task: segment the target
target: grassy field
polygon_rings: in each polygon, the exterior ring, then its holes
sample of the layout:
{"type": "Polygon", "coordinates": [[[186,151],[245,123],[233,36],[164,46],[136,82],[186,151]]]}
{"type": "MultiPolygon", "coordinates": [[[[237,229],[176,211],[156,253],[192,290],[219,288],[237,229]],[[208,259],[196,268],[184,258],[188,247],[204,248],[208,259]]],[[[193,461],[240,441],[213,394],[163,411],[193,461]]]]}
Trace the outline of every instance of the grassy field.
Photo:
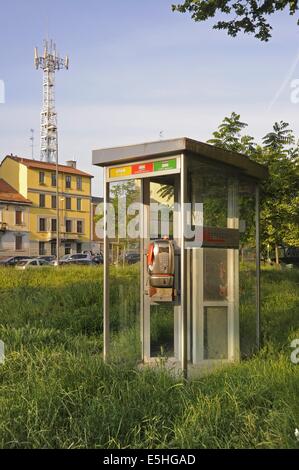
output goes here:
{"type": "MultiPolygon", "coordinates": [[[[102,268],[45,269],[42,273],[31,271],[20,272],[10,269],[0,270],[0,337],[6,344],[6,361],[0,368],[0,448],[83,448],[87,447],[130,448],[299,448],[299,444],[294,437],[294,429],[299,426],[299,367],[290,362],[290,343],[292,338],[299,338],[299,270],[282,271],[267,269],[262,272],[262,323],[263,349],[257,356],[204,377],[187,383],[171,378],[165,371],[136,370],[129,361],[118,365],[104,365],[101,359],[102,341],[101,303],[102,299],[102,268]]],[[[112,292],[112,325],[115,332],[125,325],[119,325],[120,295],[123,291],[128,313],[132,310],[133,295],[136,290],[133,267],[127,270],[113,272],[115,283],[123,287],[112,292]]],[[[123,321],[128,324],[132,320],[128,314],[123,321]]]]}

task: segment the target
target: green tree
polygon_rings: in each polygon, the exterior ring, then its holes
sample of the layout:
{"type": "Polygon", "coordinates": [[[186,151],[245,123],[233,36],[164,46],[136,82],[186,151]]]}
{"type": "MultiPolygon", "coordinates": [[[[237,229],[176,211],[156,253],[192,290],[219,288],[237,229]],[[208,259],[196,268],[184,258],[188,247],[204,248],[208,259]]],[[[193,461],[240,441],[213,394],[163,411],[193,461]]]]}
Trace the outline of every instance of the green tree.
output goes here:
{"type": "Polygon", "coordinates": [[[232,111],[231,116],[224,118],[222,122],[219,126],[217,130],[213,133],[213,138],[207,141],[210,144],[222,148],[229,150],[234,151],[241,153],[246,153],[254,151],[255,146],[253,137],[245,135],[241,135],[242,130],[246,128],[249,125],[239,120],[241,116],[232,111]]]}
{"type": "MultiPolygon", "coordinates": [[[[269,178],[261,183],[261,234],[262,246],[265,250],[268,244],[275,249],[277,264],[279,260],[279,254],[278,249],[279,245],[299,246],[299,147],[295,142],[293,131],[289,128],[289,124],[282,121],[274,124],[272,131],[264,136],[261,146],[256,145],[253,138],[249,136],[242,136],[241,131],[248,125],[240,121],[240,116],[233,112],[230,118],[226,117],[213,136],[209,143],[228,150],[234,150],[247,155],[259,163],[267,166],[269,171],[269,178]]],[[[240,197],[240,211],[248,221],[252,220],[252,225],[247,226],[246,235],[241,237],[243,244],[253,242],[254,233],[253,229],[254,221],[253,215],[254,207],[250,202],[250,198],[240,197]]]]}
{"type": "MultiPolygon", "coordinates": [[[[239,32],[252,34],[258,39],[262,41],[268,41],[271,37],[272,26],[268,21],[268,17],[280,11],[287,10],[290,15],[294,15],[298,9],[298,2],[295,0],[290,1],[282,0],[271,1],[263,0],[259,2],[255,0],[236,0],[232,1],[226,0],[186,0],[178,5],[172,5],[173,11],[177,11],[183,13],[189,12],[193,20],[197,22],[202,22],[213,18],[217,15],[221,15],[228,19],[226,21],[221,19],[213,25],[213,29],[222,30],[226,30],[229,36],[236,37],[239,32]]],[[[296,23],[299,24],[299,19],[296,23]]]]}
{"type": "Polygon", "coordinates": [[[295,141],[293,131],[289,128],[289,124],[282,121],[279,123],[275,123],[273,127],[273,131],[264,136],[263,141],[263,148],[254,156],[255,160],[268,166],[269,174],[268,180],[262,183],[261,220],[262,241],[264,246],[269,244],[270,246],[275,248],[275,253],[276,263],[279,263],[279,245],[299,246],[299,148],[297,143],[294,147],[295,141]]]}
{"type": "Polygon", "coordinates": [[[264,149],[270,149],[279,153],[285,155],[286,150],[284,147],[295,143],[295,140],[293,132],[289,127],[288,123],[281,121],[278,123],[276,122],[273,126],[273,131],[267,134],[263,139],[264,149]]]}

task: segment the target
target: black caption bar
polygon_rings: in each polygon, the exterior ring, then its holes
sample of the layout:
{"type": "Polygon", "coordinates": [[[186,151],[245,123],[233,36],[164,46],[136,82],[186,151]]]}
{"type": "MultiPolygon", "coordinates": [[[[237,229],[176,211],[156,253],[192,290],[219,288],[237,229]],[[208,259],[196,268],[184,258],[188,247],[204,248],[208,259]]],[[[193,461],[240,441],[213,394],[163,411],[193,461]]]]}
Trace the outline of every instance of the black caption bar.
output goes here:
{"type": "Polygon", "coordinates": [[[23,466],[29,464],[32,468],[36,467],[40,469],[43,464],[55,470],[57,465],[64,465],[72,469],[91,470],[115,468],[115,470],[140,468],[140,466],[145,467],[154,468],[155,466],[172,467],[182,466],[192,468],[199,468],[204,470],[204,465],[220,464],[222,466],[229,463],[231,469],[235,468],[239,470],[244,464],[251,465],[249,464],[269,465],[273,457],[276,464],[286,465],[294,456],[294,461],[298,463],[298,458],[299,454],[298,450],[179,450],[104,450],[84,450],[0,450],[0,457],[4,468],[5,461],[11,466],[18,463],[23,466]]]}

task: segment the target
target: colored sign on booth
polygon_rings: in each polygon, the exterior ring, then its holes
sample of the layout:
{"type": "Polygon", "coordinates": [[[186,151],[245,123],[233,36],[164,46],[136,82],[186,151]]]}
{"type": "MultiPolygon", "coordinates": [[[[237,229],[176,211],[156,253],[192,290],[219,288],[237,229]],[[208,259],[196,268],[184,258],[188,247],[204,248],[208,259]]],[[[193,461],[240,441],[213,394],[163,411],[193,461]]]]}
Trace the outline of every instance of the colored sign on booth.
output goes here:
{"type": "Polygon", "coordinates": [[[150,173],[154,171],[154,167],[153,162],[148,162],[150,163],[146,163],[136,164],[132,166],[132,174],[150,173]]]}
{"type": "Polygon", "coordinates": [[[170,170],[175,170],[177,167],[177,161],[175,158],[173,159],[159,161],[145,162],[122,167],[110,168],[109,173],[109,178],[121,178],[135,175],[148,174],[156,172],[160,172],[170,170]]]}

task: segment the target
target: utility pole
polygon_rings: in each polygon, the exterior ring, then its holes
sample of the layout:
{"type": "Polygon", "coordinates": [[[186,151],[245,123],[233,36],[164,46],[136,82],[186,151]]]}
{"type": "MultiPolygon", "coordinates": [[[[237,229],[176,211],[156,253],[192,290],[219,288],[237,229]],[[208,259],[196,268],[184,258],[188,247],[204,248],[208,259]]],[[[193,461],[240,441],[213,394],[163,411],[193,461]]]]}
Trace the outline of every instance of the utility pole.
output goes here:
{"type": "Polygon", "coordinates": [[[56,254],[57,264],[59,267],[59,259],[60,239],[60,209],[59,204],[60,206],[59,191],[59,177],[58,156],[58,139],[57,137],[56,144],[56,254]]]}
{"type": "Polygon", "coordinates": [[[37,47],[35,48],[34,55],[34,62],[36,69],[43,69],[43,105],[41,115],[41,140],[40,157],[41,161],[45,161],[51,163],[55,163],[57,155],[57,114],[55,108],[55,72],[62,69],[68,70],[69,66],[69,59],[67,55],[63,60],[57,52],[55,42],[44,40],[44,51],[43,56],[39,56],[37,47]]]}

